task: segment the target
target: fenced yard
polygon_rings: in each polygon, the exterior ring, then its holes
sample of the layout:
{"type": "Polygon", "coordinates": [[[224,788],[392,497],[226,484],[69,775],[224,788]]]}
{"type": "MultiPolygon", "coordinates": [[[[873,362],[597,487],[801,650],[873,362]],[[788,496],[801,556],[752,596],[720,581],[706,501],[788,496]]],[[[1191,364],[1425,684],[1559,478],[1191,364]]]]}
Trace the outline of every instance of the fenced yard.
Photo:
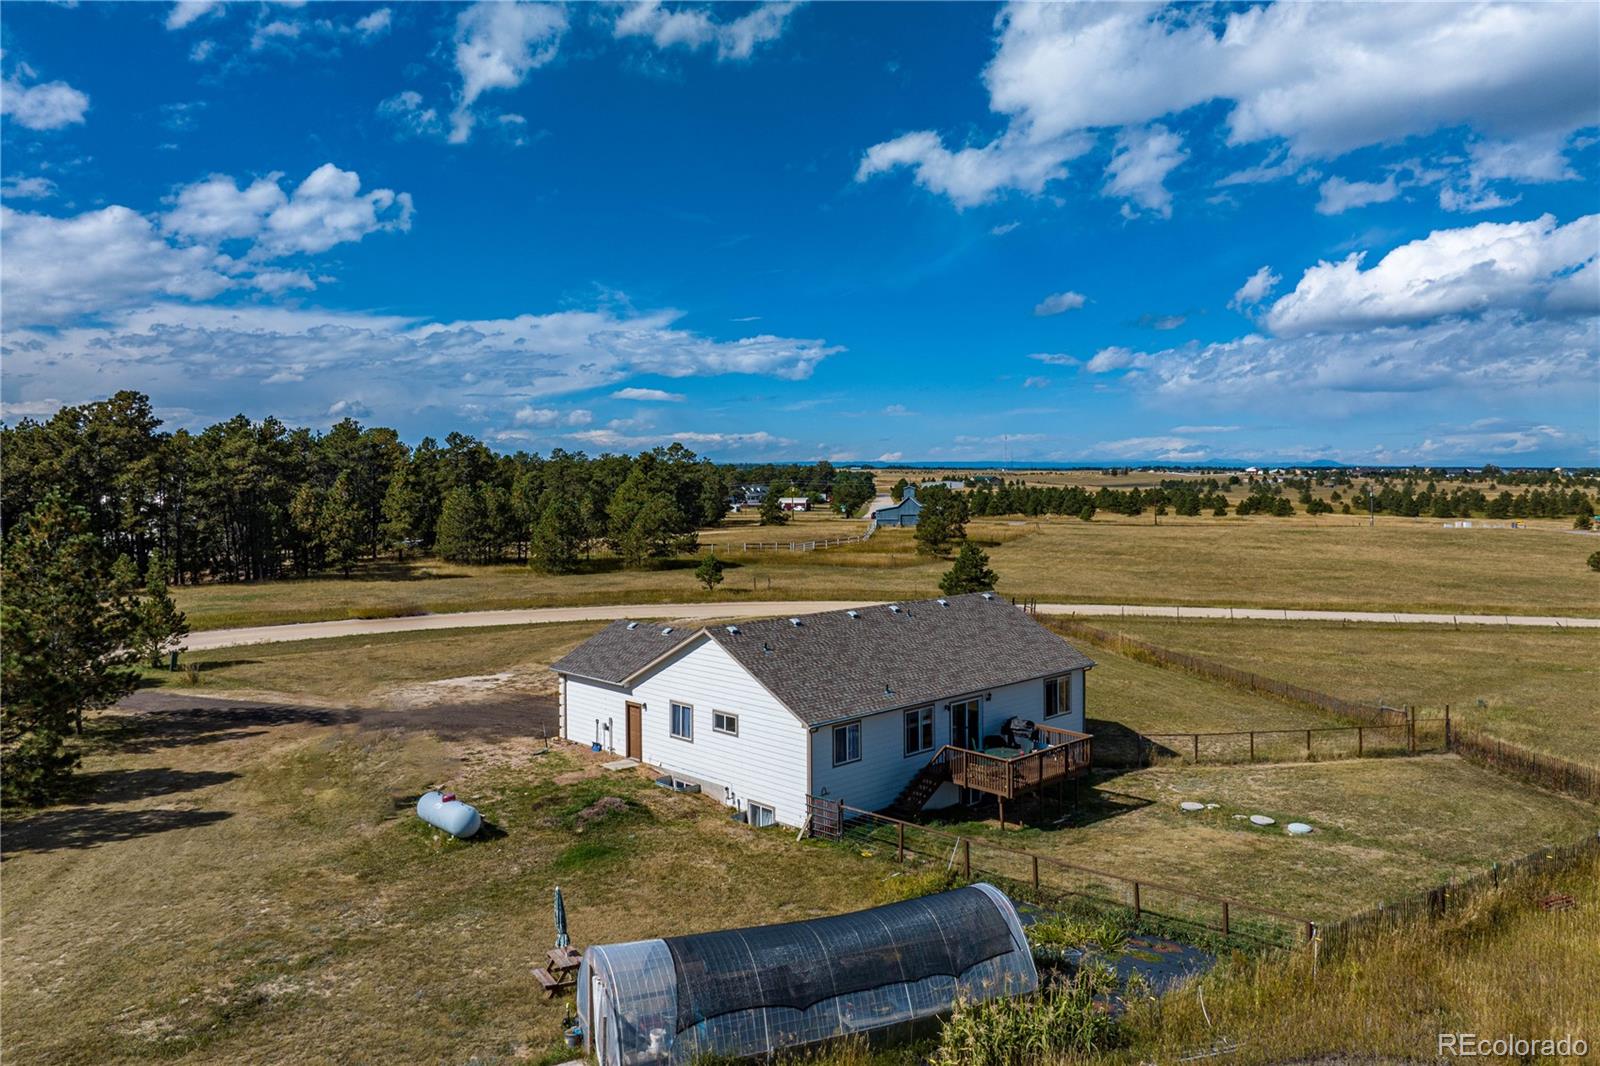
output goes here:
{"type": "Polygon", "coordinates": [[[1325,726],[1285,729],[1136,734],[1133,765],[1150,766],[1163,759],[1174,759],[1193,764],[1208,763],[1275,762],[1413,755],[1451,750],[1452,724],[1448,713],[1438,718],[1410,718],[1401,723],[1387,725],[1325,726]]]}

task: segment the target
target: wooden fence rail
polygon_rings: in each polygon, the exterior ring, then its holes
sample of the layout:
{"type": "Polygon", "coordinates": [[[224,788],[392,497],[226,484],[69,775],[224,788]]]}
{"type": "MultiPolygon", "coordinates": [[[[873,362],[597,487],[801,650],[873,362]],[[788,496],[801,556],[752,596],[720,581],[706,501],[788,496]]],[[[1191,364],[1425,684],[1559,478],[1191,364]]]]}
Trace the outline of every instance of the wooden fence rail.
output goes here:
{"type": "Polygon", "coordinates": [[[820,797],[809,797],[810,831],[813,836],[891,851],[898,862],[937,863],[960,871],[963,878],[986,877],[1042,900],[1073,898],[1130,911],[1136,920],[1146,915],[1213,931],[1259,945],[1280,947],[1313,940],[1318,927],[1307,919],[1267,907],[1074,864],[1058,858],[991,843],[982,838],[949,833],[820,797]]]}
{"type": "MultiPolygon", "coordinates": [[[[1238,731],[1138,733],[1133,765],[1149,766],[1162,754],[1193,763],[1279,761],[1371,757],[1383,755],[1410,755],[1451,750],[1453,728],[1448,705],[1443,716],[1423,718],[1411,714],[1404,723],[1385,725],[1326,726],[1238,731]]],[[[1101,745],[1098,755],[1101,766],[1115,761],[1115,748],[1109,761],[1105,756],[1110,745],[1101,745]]]]}
{"type": "MultiPolygon", "coordinates": [[[[764,552],[806,552],[853,543],[863,543],[873,536],[877,528],[876,522],[870,522],[863,533],[856,535],[840,536],[789,542],[739,542],[737,546],[740,554],[754,554],[764,552]]],[[[719,548],[732,553],[735,546],[733,542],[714,543],[706,542],[697,545],[696,552],[714,552],[719,548]]]]}
{"type": "Polygon", "coordinates": [[[1470,730],[1457,729],[1452,736],[1451,750],[1466,760],[1507,775],[1522,778],[1542,787],[1592,801],[1600,801],[1600,769],[1542,753],[1470,730]]]}

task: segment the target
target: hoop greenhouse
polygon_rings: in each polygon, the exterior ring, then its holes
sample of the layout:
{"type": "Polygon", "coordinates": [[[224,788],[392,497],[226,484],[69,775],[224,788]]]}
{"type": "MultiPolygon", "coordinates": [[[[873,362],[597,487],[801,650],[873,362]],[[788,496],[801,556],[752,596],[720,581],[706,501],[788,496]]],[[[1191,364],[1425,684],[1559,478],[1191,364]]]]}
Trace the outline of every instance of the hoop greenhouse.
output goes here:
{"type": "Polygon", "coordinates": [[[592,947],[584,955],[578,981],[578,1006],[588,1052],[605,1066],[641,1063],[685,1063],[701,1055],[753,1056],[920,1021],[951,1010],[958,998],[977,1000],[1036,992],[1039,978],[1015,906],[1002,892],[985,883],[840,916],[776,925],[592,947]]]}

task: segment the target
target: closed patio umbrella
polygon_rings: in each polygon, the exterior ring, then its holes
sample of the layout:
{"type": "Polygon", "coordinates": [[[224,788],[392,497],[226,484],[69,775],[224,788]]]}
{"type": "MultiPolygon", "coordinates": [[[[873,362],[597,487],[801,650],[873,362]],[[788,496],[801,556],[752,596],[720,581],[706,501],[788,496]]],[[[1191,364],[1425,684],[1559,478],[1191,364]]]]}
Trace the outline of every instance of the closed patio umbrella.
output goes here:
{"type": "Polygon", "coordinates": [[[568,947],[570,943],[567,927],[566,914],[561,890],[558,885],[554,891],[554,921],[556,932],[556,948],[562,948],[568,947]]]}

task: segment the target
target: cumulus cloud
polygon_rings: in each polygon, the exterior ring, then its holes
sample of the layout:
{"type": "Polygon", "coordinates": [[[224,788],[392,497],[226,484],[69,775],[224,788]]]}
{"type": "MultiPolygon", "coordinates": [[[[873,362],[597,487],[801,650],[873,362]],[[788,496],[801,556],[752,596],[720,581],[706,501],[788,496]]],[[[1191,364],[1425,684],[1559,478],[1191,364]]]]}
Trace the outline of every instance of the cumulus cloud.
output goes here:
{"type": "Polygon", "coordinates": [[[1282,280],[1281,276],[1273,271],[1270,266],[1263,266],[1250,276],[1233,295],[1228,306],[1234,309],[1242,311],[1261,302],[1273,291],[1282,280]]]}
{"type": "Polygon", "coordinates": [[[562,410],[556,408],[524,406],[514,412],[513,420],[517,425],[546,427],[560,425],[575,426],[590,424],[593,419],[592,412],[579,408],[562,410]]]}
{"type": "MultiPolygon", "coordinates": [[[[758,335],[721,340],[679,328],[680,311],[573,310],[483,320],[421,321],[394,316],[272,306],[187,304],[164,300],[47,329],[12,328],[8,283],[5,346],[8,396],[19,401],[61,395],[74,402],[126,388],[139,388],[207,418],[226,417],[244,388],[258,407],[309,420],[340,399],[356,399],[400,422],[418,411],[483,412],[512,426],[518,411],[557,409],[551,398],[616,385],[629,377],[752,374],[792,380],[808,377],[819,362],[843,349],[820,340],[758,335]]],[[[558,420],[567,428],[579,424],[565,411],[558,420]]],[[[522,420],[535,425],[545,416],[529,413],[522,420]]]]}
{"type": "Polygon", "coordinates": [[[1336,176],[1325,180],[1319,188],[1319,200],[1316,206],[1316,212],[1327,215],[1339,214],[1352,209],[1375,203],[1387,202],[1396,198],[1400,192],[1395,175],[1391,173],[1381,182],[1350,181],[1336,176]]]}
{"type": "Polygon", "coordinates": [[[1064,353],[1031,353],[1027,358],[1051,365],[1074,367],[1081,365],[1081,360],[1064,353]]]}
{"type": "Polygon", "coordinates": [[[12,199],[43,199],[55,195],[57,188],[54,182],[41,176],[26,177],[13,175],[4,178],[0,183],[0,196],[12,199]]]}
{"type": "Polygon", "coordinates": [[[1065,291],[1047,296],[1034,307],[1033,312],[1036,316],[1051,316],[1082,308],[1087,300],[1081,293],[1073,291],[1065,291]]]}
{"type": "Polygon", "coordinates": [[[1085,365],[1084,370],[1091,374],[1103,374],[1131,368],[1149,366],[1152,357],[1129,348],[1120,346],[1113,346],[1100,349],[1085,365]]]}
{"type": "Polygon", "coordinates": [[[750,58],[757,45],[778,39],[782,35],[789,17],[801,4],[788,2],[761,3],[746,14],[727,22],[719,22],[713,16],[713,8],[681,5],[669,8],[658,0],[641,0],[621,7],[613,23],[615,37],[648,37],[657,48],[683,47],[694,50],[713,44],[720,60],[742,60],[750,58]]]}
{"type": "Polygon", "coordinates": [[[63,81],[30,84],[36,73],[26,64],[18,64],[12,74],[0,83],[0,113],[26,128],[41,131],[53,130],[84,122],[90,102],[88,95],[63,81]]]}
{"type": "Polygon", "coordinates": [[[1115,151],[1106,171],[1107,179],[1104,189],[1106,195],[1127,200],[1141,208],[1164,217],[1171,217],[1172,196],[1165,186],[1166,176],[1189,157],[1180,137],[1159,124],[1145,129],[1126,129],[1117,134],[1115,151]]]}
{"type": "Polygon", "coordinates": [[[288,192],[282,187],[280,173],[259,178],[241,187],[231,176],[215,175],[178,189],[167,213],[151,218],[121,204],[65,218],[6,209],[0,239],[5,318],[10,327],[59,323],[81,314],[105,313],[160,297],[209,298],[231,288],[250,288],[270,293],[315,287],[305,269],[272,265],[277,260],[324,252],[338,244],[359,240],[373,233],[409,228],[412,207],[410,195],[382,189],[361,193],[359,175],[326,163],[288,192]]]}
{"type": "Polygon", "coordinates": [[[906,165],[920,183],[962,204],[981,202],[1003,188],[1038,194],[1046,183],[1065,174],[1064,164],[1087,150],[1083,135],[1090,131],[1144,127],[1203,104],[1222,103],[1228,145],[1286,144],[1295,170],[1309,160],[1334,158],[1354,150],[1461,126],[1502,140],[1593,125],[1592,87],[1600,77],[1600,38],[1592,5],[1453,4],[1445,15],[1439,5],[1270,4],[1229,11],[1179,5],[1013,3],[997,17],[998,46],[983,75],[991,111],[1005,120],[1004,130],[989,142],[948,150],[936,131],[913,131],[869,148],[857,173],[858,181],[906,165]],[[1315,42],[1314,59],[1307,59],[1307,41],[1315,42]]]}
{"type": "Polygon", "coordinates": [[[466,143],[477,120],[471,108],[485,91],[518,88],[532,71],[554,60],[568,25],[565,10],[560,5],[482,0],[464,9],[457,17],[454,58],[462,83],[451,119],[450,143],[466,143]]]}
{"type": "Polygon", "coordinates": [[[1202,445],[1190,438],[1175,436],[1147,436],[1101,441],[1091,445],[1086,454],[1110,458],[1153,460],[1180,462],[1202,461],[1209,457],[1209,451],[1202,445]]]}
{"type": "Polygon", "coordinates": [[[612,449],[641,450],[674,442],[703,449],[713,449],[719,452],[753,452],[769,454],[796,445],[794,440],[772,434],[766,431],[740,432],[715,432],[687,431],[652,434],[626,434],[614,429],[604,428],[576,432],[566,435],[572,440],[591,446],[612,449]]]}
{"type": "Polygon", "coordinates": [[[390,8],[385,7],[373,11],[355,22],[354,29],[359,35],[365,38],[371,38],[380,36],[390,30],[392,23],[392,14],[390,8]]]}
{"type": "Polygon", "coordinates": [[[405,136],[429,137],[443,135],[445,127],[443,121],[435,108],[426,106],[423,96],[415,90],[404,90],[381,101],[377,107],[377,114],[394,124],[399,134],[405,136]]]}
{"type": "Polygon", "coordinates": [[[1600,217],[1597,213],[1560,226],[1551,214],[1528,222],[1492,223],[1439,231],[1396,248],[1369,269],[1362,269],[1366,253],[1353,253],[1337,263],[1323,261],[1306,271],[1294,290],[1275,302],[1266,316],[1266,324],[1279,335],[1422,322],[1443,316],[1479,313],[1495,309],[1534,310],[1553,298],[1562,310],[1600,313],[1600,291],[1593,286],[1595,257],[1600,253],[1600,217]]]}
{"type": "Polygon", "coordinates": [[[683,394],[650,388],[628,387],[612,392],[611,397],[615,399],[644,402],[683,402],[688,398],[683,394]]]}
{"type": "Polygon", "coordinates": [[[169,10],[166,20],[166,28],[170,30],[182,29],[209,15],[221,11],[225,0],[178,0],[169,10]]]}

